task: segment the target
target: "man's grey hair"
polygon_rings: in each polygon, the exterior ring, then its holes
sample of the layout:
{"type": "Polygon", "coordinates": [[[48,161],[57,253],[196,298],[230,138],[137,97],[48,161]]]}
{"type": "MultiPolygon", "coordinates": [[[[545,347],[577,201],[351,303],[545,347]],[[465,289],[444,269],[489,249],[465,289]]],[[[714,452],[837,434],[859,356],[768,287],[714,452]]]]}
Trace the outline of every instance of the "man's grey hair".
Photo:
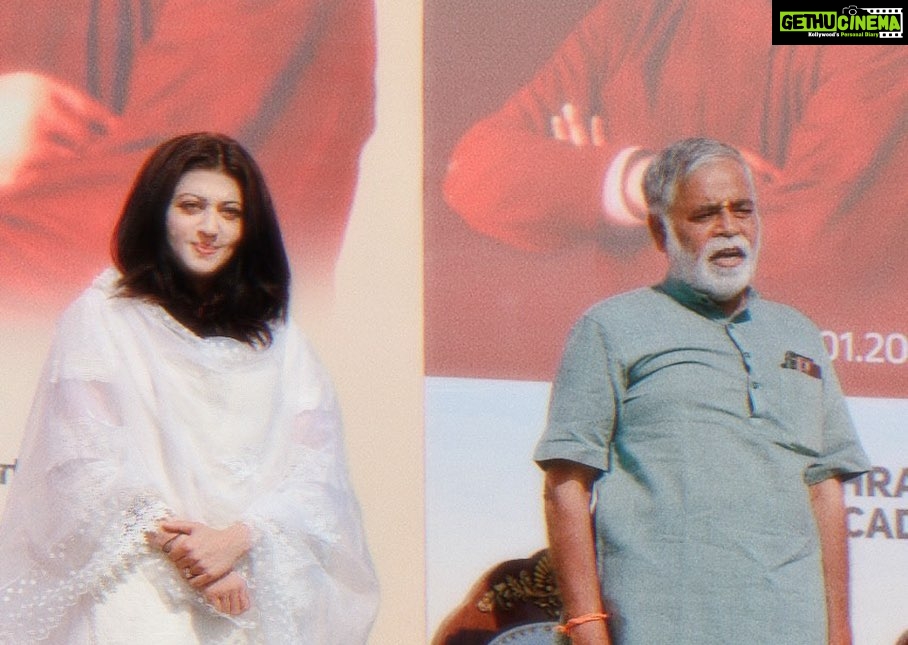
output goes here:
{"type": "Polygon", "coordinates": [[[715,140],[706,138],[688,138],[672,144],[657,155],[650,164],[644,177],[643,188],[649,211],[664,221],[675,199],[678,188],[691,174],[704,164],[723,159],[732,159],[741,165],[753,194],[754,182],[750,168],[739,151],[733,147],[715,140]]]}

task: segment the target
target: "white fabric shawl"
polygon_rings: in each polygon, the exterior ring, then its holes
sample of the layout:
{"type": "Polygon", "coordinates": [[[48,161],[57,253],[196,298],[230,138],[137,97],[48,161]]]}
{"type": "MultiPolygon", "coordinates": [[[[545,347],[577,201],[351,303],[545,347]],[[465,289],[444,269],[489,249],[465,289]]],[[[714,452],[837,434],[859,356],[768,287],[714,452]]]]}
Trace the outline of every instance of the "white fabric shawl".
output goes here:
{"type": "Polygon", "coordinates": [[[157,306],[136,299],[113,296],[118,273],[108,269],[63,315],[37,392],[0,529],[0,643],[80,643],[87,616],[139,576],[161,595],[154,600],[174,612],[189,612],[199,642],[353,644],[365,642],[377,607],[377,585],[362,533],[359,510],[346,477],[339,412],[329,379],[296,325],[275,326],[273,344],[262,350],[228,338],[199,339],[157,306]],[[203,522],[218,529],[241,520],[253,529],[254,546],[238,567],[250,587],[253,609],[235,619],[216,613],[178,574],[163,554],[146,546],[144,534],[166,516],[203,522]]]}

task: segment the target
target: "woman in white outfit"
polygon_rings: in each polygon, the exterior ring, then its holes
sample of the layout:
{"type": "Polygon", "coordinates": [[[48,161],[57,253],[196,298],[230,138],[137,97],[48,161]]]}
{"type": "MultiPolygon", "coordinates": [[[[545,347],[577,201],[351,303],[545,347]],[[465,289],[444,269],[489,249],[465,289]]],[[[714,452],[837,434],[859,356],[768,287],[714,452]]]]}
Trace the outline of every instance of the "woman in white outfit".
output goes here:
{"type": "Polygon", "coordinates": [[[0,643],[202,643],[365,643],[377,606],[377,586],[345,468],[340,417],[330,380],[297,326],[288,319],[289,270],[269,192],[254,161],[237,142],[220,135],[201,133],[176,137],[157,148],[143,166],[128,197],[111,243],[116,267],[104,272],[63,314],[37,392],[0,529],[0,643]]]}

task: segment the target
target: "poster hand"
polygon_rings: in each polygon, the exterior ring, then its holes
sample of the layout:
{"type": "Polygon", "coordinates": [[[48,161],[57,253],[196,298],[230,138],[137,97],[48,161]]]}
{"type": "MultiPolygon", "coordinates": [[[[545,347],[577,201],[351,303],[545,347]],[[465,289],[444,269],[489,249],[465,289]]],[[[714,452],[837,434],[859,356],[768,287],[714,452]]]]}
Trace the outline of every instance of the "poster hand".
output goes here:
{"type": "Polygon", "coordinates": [[[588,118],[580,112],[573,103],[565,103],[560,112],[551,117],[552,136],[557,140],[567,142],[578,147],[589,146],[602,147],[606,142],[603,122],[600,116],[594,115],[588,118]]]}
{"type": "Polygon", "coordinates": [[[4,114],[0,128],[0,189],[27,184],[29,171],[43,164],[76,156],[88,145],[110,133],[116,126],[117,118],[109,109],[77,89],[50,77],[35,73],[22,71],[0,75],[0,113],[4,114]]]}

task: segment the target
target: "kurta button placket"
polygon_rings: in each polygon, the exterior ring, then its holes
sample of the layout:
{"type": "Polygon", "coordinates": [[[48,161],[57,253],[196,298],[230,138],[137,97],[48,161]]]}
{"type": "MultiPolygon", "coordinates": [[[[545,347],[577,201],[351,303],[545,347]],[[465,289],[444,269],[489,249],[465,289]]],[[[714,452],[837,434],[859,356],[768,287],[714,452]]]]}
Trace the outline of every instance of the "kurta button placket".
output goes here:
{"type": "Polygon", "coordinates": [[[746,349],[745,335],[741,333],[740,325],[733,322],[727,322],[725,326],[726,333],[740,354],[745,374],[746,382],[746,388],[748,399],[748,408],[752,417],[758,416],[758,411],[762,410],[760,391],[761,383],[754,379],[752,353],[746,349]]]}

